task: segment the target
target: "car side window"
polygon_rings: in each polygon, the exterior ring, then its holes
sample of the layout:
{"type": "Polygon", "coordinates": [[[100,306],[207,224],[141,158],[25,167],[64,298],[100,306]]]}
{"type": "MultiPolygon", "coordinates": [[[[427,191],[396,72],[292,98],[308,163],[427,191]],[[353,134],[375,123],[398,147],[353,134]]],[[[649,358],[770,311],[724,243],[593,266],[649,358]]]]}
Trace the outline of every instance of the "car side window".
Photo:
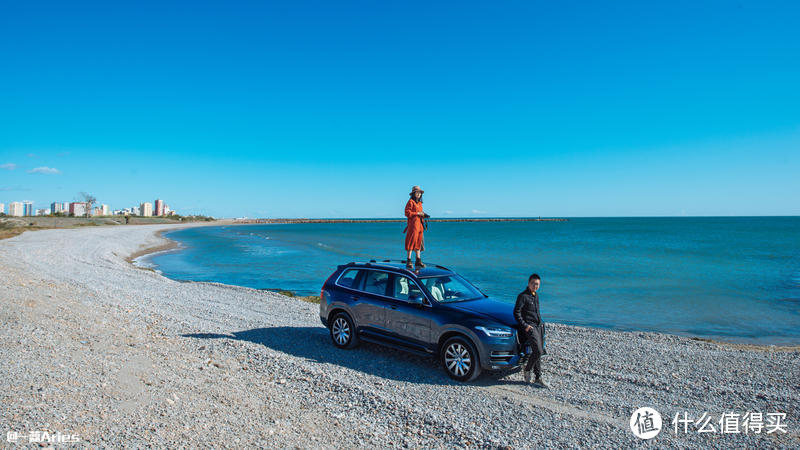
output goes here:
{"type": "Polygon", "coordinates": [[[349,269],[341,275],[336,283],[343,287],[355,289],[356,287],[355,283],[358,275],[359,271],[358,269],[349,269]]]}
{"type": "Polygon", "coordinates": [[[422,292],[414,281],[402,275],[393,275],[393,286],[392,297],[404,301],[408,301],[409,298],[415,296],[425,298],[422,292]]]}
{"type": "Polygon", "coordinates": [[[386,296],[387,293],[389,274],[384,272],[368,270],[364,278],[364,282],[362,290],[365,292],[386,296]]]}
{"type": "Polygon", "coordinates": [[[434,298],[435,300],[440,301],[444,300],[445,287],[439,278],[427,278],[423,282],[434,298]]]}

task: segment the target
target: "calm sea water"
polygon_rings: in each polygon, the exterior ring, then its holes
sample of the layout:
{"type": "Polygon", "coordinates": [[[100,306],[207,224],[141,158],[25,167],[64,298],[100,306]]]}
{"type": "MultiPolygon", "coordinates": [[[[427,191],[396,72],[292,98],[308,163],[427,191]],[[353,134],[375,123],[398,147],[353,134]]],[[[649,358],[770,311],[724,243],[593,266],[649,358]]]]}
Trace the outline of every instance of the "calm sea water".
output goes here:
{"type": "MultiPolygon", "coordinates": [[[[536,272],[542,276],[541,309],[546,321],[623,330],[645,330],[746,342],[777,344],[800,344],[800,217],[743,217],[735,218],[583,218],[560,222],[493,222],[431,223],[426,235],[425,261],[444,265],[464,275],[490,296],[511,303],[526,284],[528,274],[536,272]]],[[[338,265],[350,261],[404,257],[402,223],[359,223],[355,224],[305,224],[204,227],[186,229],[166,234],[183,245],[181,250],[152,256],[148,261],[170,278],[181,280],[210,281],[264,289],[288,289],[303,294],[318,294],[322,283],[338,265]]]]}

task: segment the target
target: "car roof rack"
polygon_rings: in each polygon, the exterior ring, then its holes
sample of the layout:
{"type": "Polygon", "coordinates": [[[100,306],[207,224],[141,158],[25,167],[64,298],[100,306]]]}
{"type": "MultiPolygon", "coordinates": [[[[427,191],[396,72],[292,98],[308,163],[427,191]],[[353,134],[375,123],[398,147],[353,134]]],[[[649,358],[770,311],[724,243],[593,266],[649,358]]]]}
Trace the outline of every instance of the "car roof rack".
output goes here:
{"type": "MultiPolygon", "coordinates": [[[[399,263],[406,263],[406,260],[398,259],[383,259],[379,260],[375,259],[371,259],[364,263],[352,262],[352,261],[344,265],[347,266],[351,266],[359,264],[363,264],[364,266],[369,267],[375,265],[379,266],[384,265],[381,263],[390,263],[394,262],[399,263]]],[[[397,270],[403,270],[416,276],[417,274],[415,270],[404,267],[397,267],[391,266],[392,269],[397,270]]],[[[452,270],[444,266],[436,264],[432,264],[431,267],[436,267],[436,268],[450,272],[454,272],[452,270]]]]}
{"type": "MultiPolygon", "coordinates": [[[[406,263],[406,260],[400,259],[371,259],[366,263],[363,264],[372,263],[390,263],[394,262],[399,263],[406,263]]],[[[432,266],[444,270],[453,271],[447,267],[437,264],[432,264],[432,266]]],[[[354,262],[349,262],[348,264],[357,264],[354,262]]]]}

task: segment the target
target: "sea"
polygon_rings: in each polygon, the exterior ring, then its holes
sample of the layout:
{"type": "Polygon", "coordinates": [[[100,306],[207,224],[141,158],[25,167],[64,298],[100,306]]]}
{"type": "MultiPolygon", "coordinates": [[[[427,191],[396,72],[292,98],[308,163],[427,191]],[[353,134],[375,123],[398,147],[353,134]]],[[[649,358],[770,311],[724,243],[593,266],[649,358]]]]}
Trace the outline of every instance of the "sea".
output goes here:
{"type": "MultiPolygon", "coordinates": [[[[662,218],[572,218],[565,221],[470,222],[431,222],[425,235],[424,261],[457,271],[490,296],[513,305],[531,273],[541,276],[540,307],[545,321],[626,331],[650,331],[736,342],[770,345],[800,345],[800,217],[666,217],[662,218]]],[[[293,291],[299,295],[318,295],[323,283],[338,265],[353,261],[404,259],[404,222],[384,223],[320,223],[268,224],[198,227],[169,232],[165,236],[181,244],[177,250],[150,255],[139,261],[176,280],[207,281],[264,289],[293,291]]]]}

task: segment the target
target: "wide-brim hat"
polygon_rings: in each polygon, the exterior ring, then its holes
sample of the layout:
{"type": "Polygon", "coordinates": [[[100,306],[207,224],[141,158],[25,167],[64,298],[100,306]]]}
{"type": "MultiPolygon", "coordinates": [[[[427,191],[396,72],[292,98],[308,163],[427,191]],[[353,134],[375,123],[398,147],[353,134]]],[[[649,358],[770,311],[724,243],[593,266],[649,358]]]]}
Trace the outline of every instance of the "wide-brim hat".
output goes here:
{"type": "Polygon", "coordinates": [[[410,194],[414,194],[416,192],[424,193],[424,190],[421,189],[420,186],[413,186],[411,191],[410,194]]]}

